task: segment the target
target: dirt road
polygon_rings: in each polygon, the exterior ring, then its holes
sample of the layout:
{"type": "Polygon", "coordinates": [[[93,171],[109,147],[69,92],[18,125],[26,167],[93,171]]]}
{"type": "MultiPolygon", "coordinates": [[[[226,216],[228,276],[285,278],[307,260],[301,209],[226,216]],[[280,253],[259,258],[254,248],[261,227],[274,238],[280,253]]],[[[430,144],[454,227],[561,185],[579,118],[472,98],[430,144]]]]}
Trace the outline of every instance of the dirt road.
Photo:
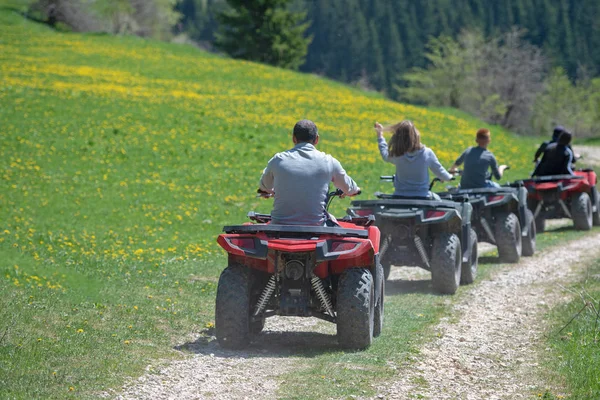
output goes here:
{"type": "MultiPolygon", "coordinates": [[[[395,399],[423,398],[430,399],[528,399],[535,388],[549,387],[536,372],[536,344],[540,342],[542,330],[540,318],[549,308],[569,297],[562,286],[577,279],[589,261],[600,256],[600,234],[596,233],[574,242],[540,252],[531,258],[523,258],[520,264],[502,267],[493,273],[490,279],[473,286],[453,307],[451,320],[443,320],[433,328],[438,335],[436,340],[423,346],[418,357],[407,367],[399,368],[395,379],[379,387],[378,398],[395,399]]],[[[150,372],[124,388],[118,399],[196,399],[215,398],[224,399],[277,398],[278,376],[300,362],[299,351],[306,343],[325,348],[335,346],[334,326],[309,319],[280,319],[270,321],[261,343],[244,352],[222,351],[214,341],[208,343],[198,342],[186,345],[195,355],[150,372]]]]}
{"type": "Polygon", "coordinates": [[[583,158],[581,162],[583,164],[588,164],[594,166],[600,166],[600,146],[594,146],[576,145],[572,148],[574,148],[575,153],[582,154],[583,158]]]}

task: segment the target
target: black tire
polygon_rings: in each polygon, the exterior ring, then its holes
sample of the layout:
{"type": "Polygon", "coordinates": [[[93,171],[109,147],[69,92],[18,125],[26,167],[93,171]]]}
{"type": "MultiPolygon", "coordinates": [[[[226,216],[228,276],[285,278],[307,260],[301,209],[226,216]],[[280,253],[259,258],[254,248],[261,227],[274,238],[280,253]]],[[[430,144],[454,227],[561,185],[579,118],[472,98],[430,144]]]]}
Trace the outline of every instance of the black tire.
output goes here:
{"type": "Polygon", "coordinates": [[[222,347],[229,349],[240,349],[248,345],[250,338],[250,303],[249,272],[247,267],[235,264],[229,266],[221,273],[218,284],[216,298],[215,321],[215,328],[217,340],[222,347]]]}
{"type": "Polygon", "coordinates": [[[461,245],[459,237],[455,234],[444,232],[434,237],[431,261],[432,282],[434,290],[443,294],[454,294],[459,286],[461,276],[462,264],[461,245]]]}
{"type": "Polygon", "coordinates": [[[522,238],[522,256],[533,256],[535,252],[536,248],[536,239],[537,233],[535,220],[534,220],[532,211],[527,208],[525,212],[526,214],[526,221],[529,221],[529,226],[528,235],[522,238]]]}
{"type": "Polygon", "coordinates": [[[392,264],[390,254],[392,253],[390,248],[391,246],[391,239],[383,239],[381,243],[380,250],[380,261],[383,267],[384,275],[385,280],[388,280],[390,275],[391,271],[392,264]]]}
{"type": "Polygon", "coordinates": [[[460,284],[469,284],[473,283],[476,278],[477,274],[478,262],[478,252],[477,235],[474,229],[470,229],[471,251],[469,261],[463,262],[461,270],[461,275],[460,284]]]}
{"type": "Polygon", "coordinates": [[[583,231],[591,230],[593,221],[592,214],[592,204],[589,195],[586,193],[582,192],[574,195],[571,200],[571,212],[573,219],[575,228],[578,230],[585,230],[583,231]]]}
{"type": "Polygon", "coordinates": [[[378,289],[379,295],[376,301],[374,311],[374,321],[373,336],[378,337],[381,333],[383,328],[384,314],[385,283],[386,279],[384,275],[384,269],[380,263],[377,267],[377,271],[376,288],[380,288],[378,289]]]}
{"type": "Polygon", "coordinates": [[[545,232],[545,220],[543,217],[539,216],[535,219],[536,233],[537,236],[537,233],[541,233],[545,232]]]}
{"type": "Polygon", "coordinates": [[[495,235],[500,261],[508,263],[517,263],[521,257],[522,251],[521,227],[517,216],[513,213],[505,213],[497,215],[495,226],[495,235]]]}
{"type": "Polygon", "coordinates": [[[382,263],[383,273],[383,277],[386,279],[384,280],[388,280],[391,273],[391,268],[392,266],[390,261],[383,260],[382,263]]]}
{"type": "MultiPolygon", "coordinates": [[[[541,216],[542,212],[542,210],[540,210],[540,214],[535,218],[536,234],[545,232],[545,220],[546,219],[541,216]]],[[[528,199],[527,204],[527,208],[532,211],[532,214],[537,209],[538,201],[534,200],[528,199]]]]}
{"type": "Polygon", "coordinates": [[[593,212],[593,225],[596,226],[600,226],[600,199],[598,191],[596,187],[593,187],[592,189],[594,196],[596,200],[596,212],[593,212]]]}
{"type": "Polygon", "coordinates": [[[351,268],[344,271],[340,277],[337,292],[337,303],[336,307],[337,315],[337,336],[340,346],[347,349],[358,350],[368,348],[372,342],[374,329],[375,287],[372,274],[368,269],[360,268],[351,268]]]}
{"type": "Polygon", "coordinates": [[[264,328],[265,323],[265,319],[263,317],[261,320],[255,321],[250,322],[250,333],[254,335],[260,334],[264,328]]]}

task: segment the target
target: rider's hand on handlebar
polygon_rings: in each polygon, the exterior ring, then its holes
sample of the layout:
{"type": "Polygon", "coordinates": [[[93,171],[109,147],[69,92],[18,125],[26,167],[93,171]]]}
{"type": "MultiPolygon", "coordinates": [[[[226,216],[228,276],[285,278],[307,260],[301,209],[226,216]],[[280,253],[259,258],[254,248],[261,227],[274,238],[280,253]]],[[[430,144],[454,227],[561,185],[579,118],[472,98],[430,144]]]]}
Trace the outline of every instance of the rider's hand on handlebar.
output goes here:
{"type": "Polygon", "coordinates": [[[257,197],[265,198],[269,198],[274,196],[274,194],[264,191],[260,189],[258,189],[257,192],[257,197]]]}
{"type": "Polygon", "coordinates": [[[510,167],[506,165],[500,165],[498,168],[499,172],[502,173],[507,169],[510,169],[510,167]]]}
{"type": "Polygon", "coordinates": [[[351,197],[353,197],[357,195],[361,194],[361,190],[358,186],[357,188],[357,192],[353,194],[347,194],[343,193],[338,196],[341,198],[345,198],[346,196],[351,197]]]}

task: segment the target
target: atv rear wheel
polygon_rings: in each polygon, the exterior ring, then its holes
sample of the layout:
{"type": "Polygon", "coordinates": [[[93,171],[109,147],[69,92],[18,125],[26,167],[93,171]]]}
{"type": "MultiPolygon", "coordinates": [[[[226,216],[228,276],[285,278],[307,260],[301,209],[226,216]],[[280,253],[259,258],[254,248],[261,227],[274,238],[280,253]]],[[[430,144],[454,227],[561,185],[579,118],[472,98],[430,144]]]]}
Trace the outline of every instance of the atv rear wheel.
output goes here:
{"type": "Polygon", "coordinates": [[[380,263],[377,267],[376,278],[376,283],[375,287],[379,290],[376,290],[379,294],[375,304],[374,313],[374,321],[373,336],[377,337],[380,335],[383,328],[384,312],[385,283],[384,269],[380,263]]]}
{"type": "Polygon", "coordinates": [[[444,232],[434,237],[431,261],[431,271],[433,288],[440,293],[445,294],[454,294],[459,286],[461,275],[461,269],[462,260],[460,238],[455,234],[444,232]]]}
{"type": "Polygon", "coordinates": [[[228,267],[221,273],[218,284],[216,298],[215,321],[215,328],[217,340],[222,347],[230,349],[239,349],[248,345],[250,336],[250,281],[248,268],[242,265],[234,264],[228,267]]]}
{"type": "Polygon", "coordinates": [[[596,212],[593,212],[593,225],[595,226],[599,226],[600,224],[600,199],[598,191],[596,187],[592,187],[593,196],[596,200],[596,212]]]}
{"type": "Polygon", "coordinates": [[[584,192],[581,192],[574,195],[571,200],[571,212],[573,219],[575,228],[579,230],[585,230],[583,231],[591,230],[593,221],[592,214],[592,204],[590,198],[588,194],[584,192]]]}
{"type": "Polygon", "coordinates": [[[477,274],[478,262],[478,246],[477,241],[478,239],[475,230],[471,228],[470,230],[471,250],[469,261],[465,262],[462,264],[460,284],[469,284],[473,283],[475,279],[477,274]]]}
{"type": "Polygon", "coordinates": [[[537,237],[536,224],[533,215],[532,211],[527,208],[525,212],[526,214],[526,221],[529,221],[529,226],[528,235],[522,238],[522,256],[533,256],[535,252],[536,246],[536,235],[537,237]]]}
{"type": "Polygon", "coordinates": [[[517,216],[513,213],[505,213],[497,216],[495,226],[495,236],[500,260],[503,262],[512,263],[517,263],[521,257],[522,251],[521,227],[517,216]]]}
{"type": "Polygon", "coordinates": [[[351,268],[344,271],[340,277],[337,292],[337,303],[336,307],[337,315],[337,336],[339,344],[344,348],[357,350],[369,347],[372,342],[374,329],[375,287],[372,274],[369,270],[362,268],[351,268]]]}

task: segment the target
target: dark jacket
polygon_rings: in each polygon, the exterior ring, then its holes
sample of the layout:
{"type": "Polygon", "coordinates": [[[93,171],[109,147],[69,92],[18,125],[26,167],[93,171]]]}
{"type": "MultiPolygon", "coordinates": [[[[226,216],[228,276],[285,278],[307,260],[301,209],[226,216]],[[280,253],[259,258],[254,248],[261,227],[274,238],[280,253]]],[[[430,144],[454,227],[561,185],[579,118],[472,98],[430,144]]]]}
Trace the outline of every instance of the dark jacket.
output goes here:
{"type": "Polygon", "coordinates": [[[533,175],[537,176],[560,175],[567,174],[572,175],[573,173],[571,166],[573,159],[573,153],[568,145],[564,145],[556,143],[549,143],[545,149],[542,158],[533,175]]]}

